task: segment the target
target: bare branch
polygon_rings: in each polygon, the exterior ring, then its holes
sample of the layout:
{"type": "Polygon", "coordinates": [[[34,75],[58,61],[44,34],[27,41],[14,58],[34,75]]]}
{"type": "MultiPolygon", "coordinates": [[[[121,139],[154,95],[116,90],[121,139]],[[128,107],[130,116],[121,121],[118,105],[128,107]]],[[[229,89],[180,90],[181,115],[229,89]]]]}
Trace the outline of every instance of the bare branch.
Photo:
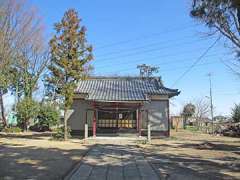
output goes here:
{"type": "MultiPolygon", "coordinates": [[[[37,85],[39,79],[41,75],[44,71],[47,65],[48,61],[48,55],[47,57],[48,50],[45,48],[43,34],[43,24],[34,7],[29,5],[27,1],[11,0],[3,1],[0,7],[0,14],[2,15],[0,21],[0,29],[1,27],[0,36],[0,68],[6,67],[6,63],[17,68],[16,69],[20,71],[18,75],[21,75],[25,85],[24,89],[28,91],[32,91],[37,85]]],[[[32,94],[32,92],[24,94],[32,94]]]]}
{"type": "Polygon", "coordinates": [[[239,34],[240,32],[240,26],[237,16],[237,12],[236,10],[235,15],[231,10],[230,13],[232,15],[235,27],[238,31],[239,34]]]}

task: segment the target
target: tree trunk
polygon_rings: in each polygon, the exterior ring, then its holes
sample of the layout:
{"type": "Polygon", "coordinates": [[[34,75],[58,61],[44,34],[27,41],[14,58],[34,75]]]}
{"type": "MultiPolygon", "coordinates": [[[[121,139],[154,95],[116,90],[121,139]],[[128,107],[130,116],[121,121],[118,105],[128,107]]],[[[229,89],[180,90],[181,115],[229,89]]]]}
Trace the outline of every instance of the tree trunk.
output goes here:
{"type": "Polygon", "coordinates": [[[199,120],[200,119],[196,118],[196,122],[197,130],[201,129],[199,128],[200,126],[199,120]]]}
{"type": "Polygon", "coordinates": [[[19,97],[18,90],[18,82],[16,82],[16,89],[15,94],[15,98],[14,111],[17,112],[17,106],[19,98],[18,95],[19,97]]]}
{"type": "Polygon", "coordinates": [[[187,117],[185,116],[183,120],[183,129],[186,129],[186,125],[187,117]]]}
{"type": "Polygon", "coordinates": [[[5,111],[3,101],[3,92],[4,91],[0,90],[0,101],[1,115],[3,123],[4,128],[6,125],[7,127],[7,124],[5,116],[5,111]]]}
{"type": "Polygon", "coordinates": [[[178,128],[179,122],[181,120],[177,119],[175,125],[175,131],[178,132],[178,128]]]}
{"type": "Polygon", "coordinates": [[[67,110],[65,107],[64,112],[64,139],[65,141],[68,140],[68,133],[67,120],[67,110]]]}
{"type": "Polygon", "coordinates": [[[23,124],[24,123],[23,125],[24,131],[25,132],[29,131],[28,130],[28,123],[27,125],[28,120],[24,120],[23,124]]]}

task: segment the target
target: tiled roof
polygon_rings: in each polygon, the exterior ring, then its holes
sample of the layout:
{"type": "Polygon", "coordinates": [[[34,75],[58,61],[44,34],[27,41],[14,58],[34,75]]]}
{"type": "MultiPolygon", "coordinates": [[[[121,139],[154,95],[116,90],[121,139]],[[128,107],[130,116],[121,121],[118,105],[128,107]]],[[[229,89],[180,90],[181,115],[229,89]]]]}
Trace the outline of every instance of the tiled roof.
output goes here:
{"type": "Polygon", "coordinates": [[[102,101],[144,101],[148,100],[148,95],[166,95],[170,97],[178,95],[180,92],[176,89],[170,89],[163,86],[160,78],[154,78],[144,79],[137,77],[93,77],[86,80],[80,81],[76,90],[75,93],[83,93],[89,95],[85,98],[89,100],[102,101]]]}

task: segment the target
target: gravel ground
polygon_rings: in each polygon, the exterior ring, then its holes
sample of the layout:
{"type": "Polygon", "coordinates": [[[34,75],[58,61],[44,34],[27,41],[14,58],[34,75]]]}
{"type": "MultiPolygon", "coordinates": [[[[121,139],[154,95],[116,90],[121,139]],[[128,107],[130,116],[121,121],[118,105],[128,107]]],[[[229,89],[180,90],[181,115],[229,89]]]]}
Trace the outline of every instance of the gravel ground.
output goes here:
{"type": "MultiPolygon", "coordinates": [[[[34,134],[8,135],[0,134],[0,179],[4,179],[8,180],[15,179],[60,179],[70,172],[79,162],[88,163],[83,157],[85,155],[96,147],[103,149],[102,157],[108,156],[106,152],[110,152],[114,155],[120,152],[119,157],[125,158],[125,154],[131,156],[135,154],[141,154],[141,158],[150,165],[152,170],[157,174],[160,179],[178,180],[207,179],[240,179],[240,138],[234,138],[215,136],[186,131],[171,132],[171,138],[153,139],[150,145],[142,142],[137,142],[113,139],[84,142],[80,140],[73,140],[66,142],[53,141],[49,139],[49,134],[34,134]],[[116,149],[117,153],[113,150],[116,149]]],[[[133,158],[128,158],[125,164],[131,164],[133,158]]],[[[90,152],[91,158],[96,156],[92,155],[90,152]]],[[[110,161],[105,163],[111,165],[110,161]]],[[[101,158],[100,155],[95,158],[101,158]]]]}
{"type": "Polygon", "coordinates": [[[213,136],[205,134],[200,134],[195,132],[183,131],[179,132],[172,132],[170,138],[162,139],[158,139],[153,140],[151,145],[147,144],[145,145],[141,144],[139,145],[143,150],[147,159],[155,170],[163,179],[183,180],[202,179],[202,180],[209,179],[240,179],[240,138],[233,138],[217,136],[213,136]]]}
{"type": "Polygon", "coordinates": [[[80,160],[85,152],[89,149],[91,145],[84,144],[80,141],[72,141],[68,142],[54,141],[50,140],[49,135],[47,135],[27,133],[28,134],[14,135],[9,136],[4,135],[0,135],[0,179],[6,180],[19,179],[19,180],[26,179],[60,179],[68,173],[80,160]]]}

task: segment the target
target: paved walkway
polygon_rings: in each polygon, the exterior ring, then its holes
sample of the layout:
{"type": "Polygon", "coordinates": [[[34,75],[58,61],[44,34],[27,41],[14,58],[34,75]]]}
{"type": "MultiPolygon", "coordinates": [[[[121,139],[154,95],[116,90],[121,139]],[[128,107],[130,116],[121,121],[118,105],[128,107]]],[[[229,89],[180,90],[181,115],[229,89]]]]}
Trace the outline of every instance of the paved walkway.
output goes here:
{"type": "Polygon", "coordinates": [[[142,154],[134,145],[126,145],[106,144],[108,145],[102,144],[98,144],[92,149],[91,149],[81,162],[79,167],[74,172],[70,178],[72,180],[159,180],[159,178],[142,154]]]}

